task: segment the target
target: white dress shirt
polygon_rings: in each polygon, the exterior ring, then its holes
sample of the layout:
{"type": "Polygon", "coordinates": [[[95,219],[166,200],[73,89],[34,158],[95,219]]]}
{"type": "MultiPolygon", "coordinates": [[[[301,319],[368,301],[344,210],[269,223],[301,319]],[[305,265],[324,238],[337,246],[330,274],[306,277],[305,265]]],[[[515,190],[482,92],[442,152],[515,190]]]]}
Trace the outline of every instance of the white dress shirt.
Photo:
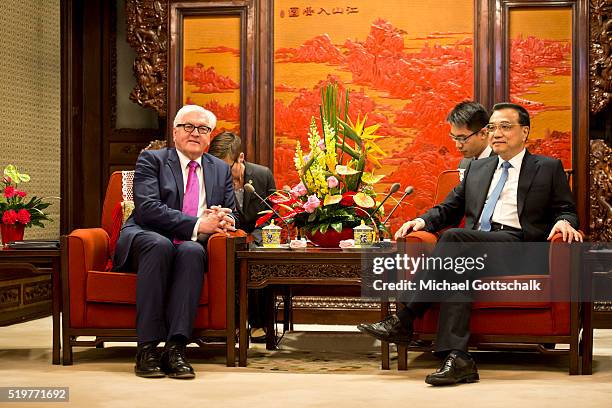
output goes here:
{"type": "Polygon", "coordinates": [[[476,159],[481,159],[489,157],[492,151],[492,150],[491,146],[487,144],[487,145],[485,148],[476,159]]]}
{"type": "MultiPolygon", "coordinates": [[[[492,217],[491,222],[501,224],[520,229],[521,227],[518,215],[518,201],[517,196],[519,176],[523,159],[525,155],[525,148],[522,151],[509,160],[511,166],[508,170],[508,176],[494,210],[492,217]]],[[[498,163],[487,194],[487,201],[501,177],[502,171],[501,164],[505,161],[500,157],[498,157],[498,163]]]]}
{"type": "MultiPolygon", "coordinates": [[[[203,173],[201,156],[193,160],[198,163],[196,170],[196,175],[198,176],[199,188],[199,197],[198,212],[197,214],[198,220],[195,225],[191,238],[192,241],[196,241],[198,233],[197,233],[201,218],[206,208],[206,193],[203,173]]],[[[188,164],[191,160],[178,150],[177,151],[182,171],[183,179],[183,192],[186,192],[189,170],[188,164]]]]}

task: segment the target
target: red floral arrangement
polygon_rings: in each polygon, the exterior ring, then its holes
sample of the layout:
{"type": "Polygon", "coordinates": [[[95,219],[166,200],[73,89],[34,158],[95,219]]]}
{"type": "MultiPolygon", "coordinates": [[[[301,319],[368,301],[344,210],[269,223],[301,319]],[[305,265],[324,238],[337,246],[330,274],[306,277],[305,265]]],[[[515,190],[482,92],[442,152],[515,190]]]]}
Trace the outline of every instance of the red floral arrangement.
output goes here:
{"type": "Polygon", "coordinates": [[[33,225],[41,227],[44,227],[43,221],[52,221],[44,211],[51,204],[47,202],[43,202],[44,198],[39,198],[35,196],[27,199],[27,192],[18,189],[19,184],[30,181],[30,176],[23,173],[19,173],[14,165],[8,165],[4,170],[4,174],[2,181],[4,187],[0,196],[0,207],[1,223],[10,225],[17,224],[21,224],[29,227],[33,225]]]}

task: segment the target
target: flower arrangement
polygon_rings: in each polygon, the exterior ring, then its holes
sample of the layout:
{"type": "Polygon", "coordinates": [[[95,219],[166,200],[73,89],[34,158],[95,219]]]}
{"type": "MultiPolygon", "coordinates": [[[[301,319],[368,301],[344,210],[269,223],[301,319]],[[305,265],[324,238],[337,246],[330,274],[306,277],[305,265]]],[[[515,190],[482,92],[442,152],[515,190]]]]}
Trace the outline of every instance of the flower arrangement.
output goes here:
{"type": "MultiPolygon", "coordinates": [[[[321,133],[313,116],[308,134],[308,152],[304,153],[298,140],[294,162],[300,181],[288,191],[277,191],[269,197],[275,208],[286,222],[291,223],[300,228],[309,236],[319,233],[324,234],[331,229],[339,233],[348,228],[352,229],[363,221],[378,231],[385,230],[380,220],[383,213],[382,207],[377,207],[375,185],[385,176],[374,174],[381,166],[379,159],[387,154],[377,146],[375,141],[381,137],[374,134],[380,125],[365,126],[367,116],[362,118],[358,117],[354,124],[348,117],[349,92],[347,90],[344,105],[344,121],[338,117],[337,85],[328,85],[322,92],[321,123],[321,133]]],[[[269,221],[273,216],[272,211],[262,211],[263,216],[259,218],[256,225],[261,225],[269,221]]]]}
{"type": "Polygon", "coordinates": [[[4,186],[0,198],[0,219],[2,224],[11,225],[20,224],[29,227],[33,225],[41,227],[44,227],[43,221],[52,221],[44,211],[51,204],[47,202],[43,202],[44,198],[39,198],[35,196],[28,199],[25,191],[18,189],[19,185],[30,181],[30,177],[28,174],[20,173],[14,165],[8,165],[4,170],[4,174],[2,180],[4,186]]]}

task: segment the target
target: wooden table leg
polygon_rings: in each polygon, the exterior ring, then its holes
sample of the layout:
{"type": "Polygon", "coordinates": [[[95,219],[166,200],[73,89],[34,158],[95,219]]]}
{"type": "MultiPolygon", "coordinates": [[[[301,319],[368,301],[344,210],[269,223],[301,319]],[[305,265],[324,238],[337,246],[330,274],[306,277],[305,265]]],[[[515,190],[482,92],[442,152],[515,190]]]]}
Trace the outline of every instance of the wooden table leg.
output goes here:
{"type": "Polygon", "coordinates": [[[57,257],[53,259],[52,274],[52,364],[56,365],[60,364],[60,351],[61,347],[60,336],[60,322],[61,300],[60,261],[57,257]]]}
{"type": "MultiPolygon", "coordinates": [[[[381,369],[386,370],[390,370],[390,359],[389,350],[390,346],[388,342],[381,341],[381,369]]],[[[389,308],[389,303],[382,301],[381,304],[381,320],[387,317],[389,308]]]]}
{"type": "Polygon", "coordinates": [[[404,345],[397,344],[398,364],[398,370],[407,370],[407,347],[404,345]]]}
{"type": "Polygon", "coordinates": [[[247,282],[247,261],[243,259],[240,263],[240,278],[239,285],[240,291],[239,298],[240,320],[239,325],[239,366],[244,368],[247,364],[248,339],[247,316],[248,299],[247,282]]]}
{"type": "Polygon", "coordinates": [[[585,302],[583,305],[584,311],[584,315],[582,339],[583,346],[582,355],[582,368],[581,375],[592,375],[593,343],[593,327],[592,323],[593,307],[593,302],[585,302]]]}
{"type": "Polygon", "coordinates": [[[266,350],[275,350],[277,341],[276,334],[276,318],[274,305],[275,299],[275,292],[274,287],[268,287],[263,289],[264,291],[263,295],[265,307],[266,325],[266,350]]]}

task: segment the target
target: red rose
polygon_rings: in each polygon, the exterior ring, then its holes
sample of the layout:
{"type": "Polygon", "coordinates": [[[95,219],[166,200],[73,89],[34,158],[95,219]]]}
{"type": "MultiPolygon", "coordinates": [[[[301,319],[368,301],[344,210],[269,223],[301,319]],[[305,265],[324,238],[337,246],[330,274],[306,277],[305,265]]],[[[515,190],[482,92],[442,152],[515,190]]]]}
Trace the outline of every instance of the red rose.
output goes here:
{"type": "Polygon", "coordinates": [[[16,192],[15,188],[12,186],[7,186],[4,191],[4,196],[7,198],[11,198],[15,196],[16,192]]]}
{"type": "Polygon", "coordinates": [[[28,210],[24,209],[22,209],[17,212],[17,221],[22,224],[26,225],[30,222],[31,216],[28,210]]]}
{"type": "Polygon", "coordinates": [[[15,224],[17,221],[17,213],[13,210],[8,210],[6,211],[5,211],[2,217],[2,223],[7,224],[15,224]]]}
{"type": "Polygon", "coordinates": [[[26,192],[22,191],[16,191],[16,193],[19,197],[24,198],[27,194],[26,192]]]}

